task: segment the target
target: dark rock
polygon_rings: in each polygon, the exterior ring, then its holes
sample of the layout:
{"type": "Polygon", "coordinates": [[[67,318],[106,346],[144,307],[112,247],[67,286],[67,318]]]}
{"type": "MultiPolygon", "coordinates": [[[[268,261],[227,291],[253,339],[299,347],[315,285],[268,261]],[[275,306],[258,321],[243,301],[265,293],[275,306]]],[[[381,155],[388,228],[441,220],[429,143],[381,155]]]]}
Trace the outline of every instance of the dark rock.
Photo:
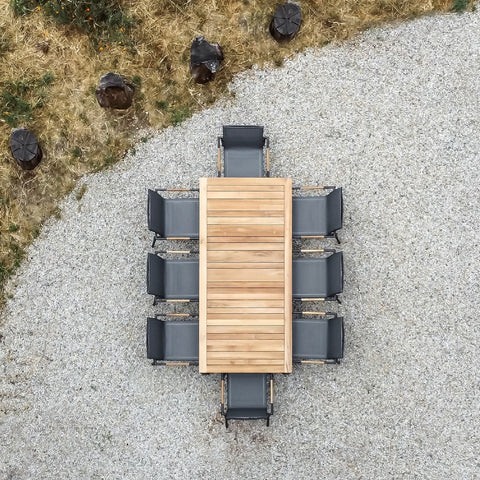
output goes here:
{"type": "Polygon", "coordinates": [[[37,166],[43,157],[43,153],[36,137],[34,133],[24,128],[17,128],[12,131],[10,139],[10,147],[12,155],[20,167],[25,170],[32,170],[37,166]]]}
{"type": "Polygon", "coordinates": [[[269,30],[272,36],[280,43],[289,41],[294,38],[300,27],[302,19],[300,6],[293,2],[288,2],[278,7],[270,24],[269,30]]]}
{"type": "Polygon", "coordinates": [[[191,48],[190,71],[193,78],[196,83],[203,84],[213,80],[218,69],[224,58],[223,52],[220,46],[216,43],[211,44],[202,36],[201,36],[194,39],[191,48]]]}
{"type": "Polygon", "coordinates": [[[125,81],[124,78],[117,74],[111,73],[107,73],[101,77],[99,85],[95,93],[100,106],[105,108],[122,109],[128,109],[132,103],[134,92],[134,87],[125,81]]]}

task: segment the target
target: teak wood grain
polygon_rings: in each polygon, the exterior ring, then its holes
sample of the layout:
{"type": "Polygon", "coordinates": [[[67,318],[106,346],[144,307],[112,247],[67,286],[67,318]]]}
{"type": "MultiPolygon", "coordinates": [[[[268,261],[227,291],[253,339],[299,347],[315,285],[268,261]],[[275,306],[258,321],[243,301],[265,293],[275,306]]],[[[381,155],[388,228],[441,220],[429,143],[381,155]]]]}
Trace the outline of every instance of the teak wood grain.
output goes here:
{"type": "Polygon", "coordinates": [[[199,369],[201,373],[290,373],[292,368],[292,286],[292,221],[291,217],[292,189],[291,179],[277,178],[201,178],[200,183],[199,294],[199,369]]]}

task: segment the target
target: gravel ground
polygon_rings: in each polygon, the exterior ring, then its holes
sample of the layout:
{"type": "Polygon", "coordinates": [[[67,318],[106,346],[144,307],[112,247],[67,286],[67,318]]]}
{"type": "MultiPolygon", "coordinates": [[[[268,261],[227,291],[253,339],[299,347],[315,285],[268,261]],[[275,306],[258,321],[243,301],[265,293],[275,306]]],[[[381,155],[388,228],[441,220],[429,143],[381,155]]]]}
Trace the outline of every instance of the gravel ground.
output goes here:
{"type": "Polygon", "coordinates": [[[250,71],[237,77],[231,86],[234,97],[137,146],[136,153],[110,170],[84,178],[88,191],[79,201],[73,193],[62,205],[61,219],[50,221],[29,251],[29,257],[11,287],[13,295],[3,315],[0,392],[0,477],[8,479],[199,479],[477,479],[480,471],[479,330],[479,223],[480,13],[430,17],[371,31],[353,41],[299,55],[279,69],[250,71]],[[340,366],[296,366],[292,375],[276,375],[276,410],[269,429],[261,422],[234,422],[226,432],[219,413],[220,385],[219,375],[198,375],[198,368],[153,368],[145,357],[145,318],[156,311],[145,291],[145,261],[152,235],[146,229],[146,188],[156,186],[197,186],[198,177],[215,175],[216,137],[225,123],[264,123],[272,145],[272,176],[292,176],[295,183],[337,184],[344,187],[345,223],[342,235],[347,280],[340,311],[346,319],[346,358],[340,366]]]}

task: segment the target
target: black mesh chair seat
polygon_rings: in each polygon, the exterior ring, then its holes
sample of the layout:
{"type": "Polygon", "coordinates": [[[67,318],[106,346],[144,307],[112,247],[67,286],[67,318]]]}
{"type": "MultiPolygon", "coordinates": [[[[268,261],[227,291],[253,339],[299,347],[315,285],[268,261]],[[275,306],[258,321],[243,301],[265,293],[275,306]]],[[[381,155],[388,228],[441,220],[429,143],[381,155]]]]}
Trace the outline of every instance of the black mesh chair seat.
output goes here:
{"type": "Polygon", "coordinates": [[[224,150],[224,177],[263,177],[263,151],[249,148],[239,149],[232,149],[224,150]]]}
{"type": "Polygon", "coordinates": [[[268,426],[271,413],[272,415],[273,406],[269,401],[269,386],[272,375],[264,373],[231,373],[226,375],[227,393],[227,400],[226,413],[222,404],[222,412],[225,416],[227,428],[229,419],[266,419],[268,426]]]}
{"type": "Polygon", "coordinates": [[[293,259],[292,278],[292,294],[293,298],[330,298],[343,292],[343,252],[336,252],[328,257],[316,258],[297,258],[293,259]]]}
{"type": "Polygon", "coordinates": [[[263,152],[263,148],[267,140],[263,135],[263,127],[259,126],[238,126],[232,125],[223,127],[223,136],[220,141],[224,148],[224,177],[264,177],[263,152]]]}
{"type": "Polygon", "coordinates": [[[157,361],[171,362],[198,362],[199,353],[199,324],[198,320],[173,320],[165,321],[154,318],[147,318],[147,333],[146,338],[147,354],[147,358],[157,361]]]}
{"type": "Polygon", "coordinates": [[[310,359],[317,360],[333,360],[337,361],[343,357],[344,345],[344,330],[343,317],[336,317],[330,318],[323,317],[319,318],[293,318],[292,327],[292,352],[293,360],[297,362],[310,359]]]}
{"type": "Polygon", "coordinates": [[[199,294],[199,266],[198,259],[170,259],[166,260],[154,254],[149,253],[147,263],[147,292],[155,296],[156,299],[174,300],[175,299],[198,300],[199,294]]]}
{"type": "Polygon", "coordinates": [[[343,222],[343,211],[342,188],[336,188],[327,195],[306,197],[292,197],[292,233],[294,237],[322,235],[325,236],[330,236],[336,231],[342,228],[343,222]]]}
{"type": "Polygon", "coordinates": [[[148,190],[148,228],[156,234],[154,241],[158,239],[162,239],[174,237],[176,238],[199,239],[199,198],[177,198],[169,199],[163,198],[157,191],[148,190]]]}

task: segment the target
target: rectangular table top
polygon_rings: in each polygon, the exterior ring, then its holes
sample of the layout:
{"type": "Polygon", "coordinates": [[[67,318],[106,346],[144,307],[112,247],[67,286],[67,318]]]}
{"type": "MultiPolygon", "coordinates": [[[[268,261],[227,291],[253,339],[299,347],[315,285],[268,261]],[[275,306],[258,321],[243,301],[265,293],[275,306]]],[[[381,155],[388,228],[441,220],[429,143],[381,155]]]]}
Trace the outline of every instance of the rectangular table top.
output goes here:
{"type": "Polygon", "coordinates": [[[291,216],[292,196],[292,180],[287,178],[201,178],[200,183],[199,295],[199,372],[204,373],[258,372],[267,373],[290,373],[292,369],[292,222],[291,216]]]}

